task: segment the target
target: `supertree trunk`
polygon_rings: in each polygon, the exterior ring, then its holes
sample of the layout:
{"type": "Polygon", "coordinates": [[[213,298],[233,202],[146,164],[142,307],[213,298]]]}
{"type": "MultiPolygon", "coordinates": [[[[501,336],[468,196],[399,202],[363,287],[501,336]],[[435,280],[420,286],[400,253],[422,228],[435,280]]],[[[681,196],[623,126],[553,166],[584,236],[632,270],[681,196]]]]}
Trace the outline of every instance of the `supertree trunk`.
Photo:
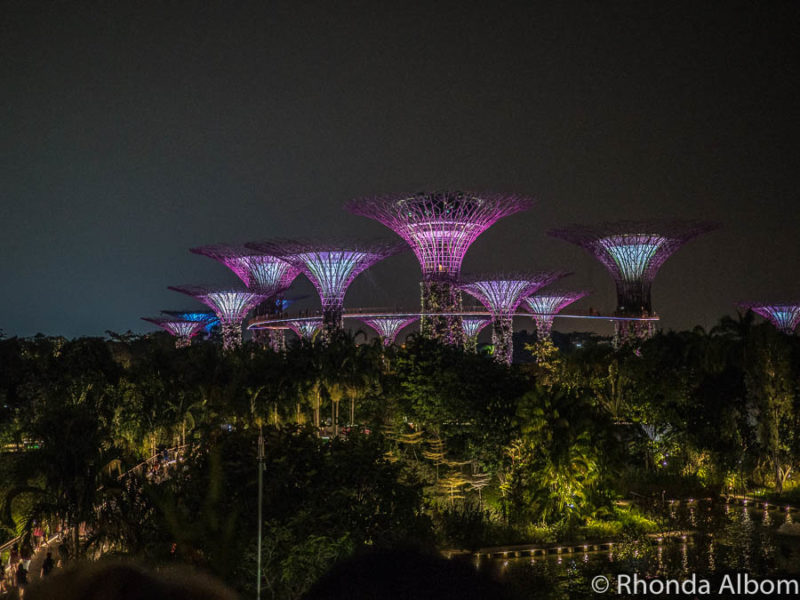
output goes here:
{"type": "Polygon", "coordinates": [[[285,330],[281,329],[270,329],[269,332],[269,345],[272,350],[276,352],[284,352],[286,349],[285,334],[285,330]]]}
{"type": "Polygon", "coordinates": [[[456,313],[462,311],[462,304],[461,293],[451,282],[436,280],[421,281],[421,307],[423,315],[421,319],[420,330],[423,336],[433,339],[437,339],[445,343],[457,346],[464,346],[465,339],[460,316],[444,315],[436,315],[436,313],[456,313]]]}
{"type": "Polygon", "coordinates": [[[179,336],[175,338],[175,348],[178,349],[188,347],[191,345],[191,339],[183,336],[179,336]]]}
{"type": "Polygon", "coordinates": [[[269,331],[262,329],[257,329],[255,330],[251,330],[252,340],[260,345],[265,346],[269,343],[269,331]]]}
{"type": "Polygon", "coordinates": [[[655,333],[654,321],[615,321],[615,330],[612,345],[616,350],[626,345],[636,347],[640,346],[642,342],[652,337],[655,333]]]}
{"type": "Polygon", "coordinates": [[[498,362],[510,365],[513,357],[513,344],[512,337],[513,333],[512,318],[504,316],[493,319],[492,327],[492,342],[494,346],[494,357],[498,362]]]}
{"type": "Polygon", "coordinates": [[[554,318],[552,315],[538,315],[533,317],[536,325],[537,341],[543,341],[551,338],[551,334],[554,318]]]}
{"type": "Polygon", "coordinates": [[[329,343],[337,333],[343,330],[342,306],[328,306],[323,308],[323,312],[322,317],[323,321],[320,335],[323,343],[329,343]]]}
{"type": "Polygon", "coordinates": [[[232,350],[241,346],[242,342],[242,335],[241,326],[239,323],[221,322],[221,330],[223,342],[223,350],[232,350]]]}
{"type": "Polygon", "coordinates": [[[477,349],[478,335],[470,336],[465,337],[465,343],[464,347],[465,351],[473,353],[477,353],[477,349]]]}

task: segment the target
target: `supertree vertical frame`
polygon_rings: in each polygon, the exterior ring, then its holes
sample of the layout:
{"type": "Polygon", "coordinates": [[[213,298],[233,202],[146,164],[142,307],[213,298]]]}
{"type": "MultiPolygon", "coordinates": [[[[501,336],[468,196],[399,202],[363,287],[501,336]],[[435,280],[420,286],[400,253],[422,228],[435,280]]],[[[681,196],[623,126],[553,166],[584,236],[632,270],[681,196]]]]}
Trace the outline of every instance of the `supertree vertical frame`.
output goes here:
{"type": "Polygon", "coordinates": [[[142,317],[142,319],[156,325],[169,333],[175,337],[175,347],[178,348],[188,347],[191,343],[191,339],[195,336],[204,328],[205,324],[203,321],[193,321],[178,319],[167,317],[142,317]]]}
{"type": "Polygon", "coordinates": [[[329,340],[335,331],[341,331],[343,326],[342,315],[344,297],[349,286],[359,274],[381,260],[403,250],[403,246],[395,243],[331,242],[320,242],[288,241],[247,243],[247,246],[279,257],[296,267],[311,281],[320,296],[323,322],[322,331],[323,340],[329,340]]]}
{"type": "Polygon", "coordinates": [[[379,335],[382,341],[385,346],[391,346],[395,341],[398,334],[401,330],[417,320],[418,316],[397,315],[397,316],[363,317],[358,319],[376,331],[379,335]]]}
{"type": "Polygon", "coordinates": [[[480,301],[492,315],[492,341],[495,347],[495,357],[498,362],[510,364],[513,356],[513,316],[522,300],[542,287],[568,274],[560,272],[521,273],[473,276],[462,283],[460,288],[480,301]]]}
{"type": "MultiPolygon", "coordinates": [[[[615,314],[620,317],[637,318],[654,316],[651,298],[651,287],[656,274],[667,258],[688,241],[702,234],[718,228],[719,224],[713,222],[680,220],[654,220],[650,221],[621,221],[593,226],[573,225],[562,229],[550,230],[548,234],[580,246],[598,259],[607,269],[615,280],[617,295],[617,306],[615,314]]],[[[617,343],[631,339],[650,337],[653,332],[653,321],[615,321],[617,343]]]]}
{"type": "Polygon", "coordinates": [[[457,285],[464,256],[478,236],[501,218],[529,208],[534,203],[530,198],[514,195],[452,191],[425,192],[424,193],[357,199],[346,204],[345,208],[352,213],[373,219],[383,224],[404,239],[415,253],[422,271],[421,294],[421,330],[423,335],[457,345],[463,344],[464,338],[460,317],[453,314],[461,311],[461,295],[457,285]]]}
{"type": "MultiPolygon", "coordinates": [[[[169,289],[191,296],[210,307],[220,320],[224,349],[229,350],[240,346],[242,341],[242,323],[248,312],[264,299],[266,294],[253,292],[255,291],[192,285],[170,286],[169,289]]],[[[279,290],[270,290],[270,296],[279,290]]]]}
{"type": "Polygon", "coordinates": [[[791,336],[800,324],[800,303],[771,304],[767,303],[739,303],[738,306],[743,309],[750,310],[768,320],[781,332],[791,336]]]}
{"type": "Polygon", "coordinates": [[[550,339],[553,322],[556,315],[567,306],[586,296],[588,291],[573,291],[551,290],[537,293],[524,299],[523,305],[530,313],[536,325],[537,339],[541,340],[550,339]]]}
{"type": "Polygon", "coordinates": [[[462,319],[462,327],[465,338],[465,350],[472,352],[477,352],[477,343],[479,334],[488,324],[492,322],[492,318],[464,316],[462,319]]]}
{"type": "Polygon", "coordinates": [[[312,341],[317,332],[321,329],[323,324],[322,319],[304,319],[302,320],[293,320],[287,322],[287,326],[300,338],[308,341],[312,341]]]}

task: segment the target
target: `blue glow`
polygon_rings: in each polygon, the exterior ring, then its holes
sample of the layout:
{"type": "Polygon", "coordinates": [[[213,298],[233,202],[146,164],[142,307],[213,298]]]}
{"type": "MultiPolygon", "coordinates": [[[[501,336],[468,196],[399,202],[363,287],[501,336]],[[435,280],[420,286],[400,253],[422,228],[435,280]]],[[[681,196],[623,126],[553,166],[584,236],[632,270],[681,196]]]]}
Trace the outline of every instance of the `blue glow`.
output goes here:
{"type": "Polygon", "coordinates": [[[618,236],[600,239],[599,243],[613,259],[619,270],[620,275],[624,281],[639,281],[648,269],[652,260],[667,240],[662,237],[635,234],[618,236]]]}

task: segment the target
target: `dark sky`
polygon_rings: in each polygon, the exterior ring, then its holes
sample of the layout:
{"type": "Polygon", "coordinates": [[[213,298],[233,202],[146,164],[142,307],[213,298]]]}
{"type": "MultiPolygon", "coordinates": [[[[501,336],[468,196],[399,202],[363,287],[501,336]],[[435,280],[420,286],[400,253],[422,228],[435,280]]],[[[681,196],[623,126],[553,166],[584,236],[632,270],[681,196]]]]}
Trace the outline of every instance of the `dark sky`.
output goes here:
{"type": "MultiPolygon", "coordinates": [[[[366,0],[362,2],[40,2],[25,0],[0,3],[0,328],[8,335],[100,335],[106,330],[150,330],[138,317],[195,304],[165,287],[176,283],[234,283],[224,266],[186,251],[194,245],[293,236],[393,236],[381,226],[340,209],[351,196],[445,188],[522,192],[539,199],[533,210],[503,220],[479,239],[466,256],[465,271],[566,268],[577,273],[563,285],[593,287],[595,295],[578,306],[614,309],[613,282],[600,265],[577,247],[544,235],[551,227],[616,219],[678,216],[722,220],[724,229],[693,241],[664,264],[654,286],[653,299],[666,327],[710,326],[739,299],[800,300],[800,210],[798,206],[798,59],[800,16],[797,2],[415,2],[366,0]]],[[[358,278],[345,301],[350,305],[417,305],[419,270],[412,254],[392,258],[358,278]]]]}

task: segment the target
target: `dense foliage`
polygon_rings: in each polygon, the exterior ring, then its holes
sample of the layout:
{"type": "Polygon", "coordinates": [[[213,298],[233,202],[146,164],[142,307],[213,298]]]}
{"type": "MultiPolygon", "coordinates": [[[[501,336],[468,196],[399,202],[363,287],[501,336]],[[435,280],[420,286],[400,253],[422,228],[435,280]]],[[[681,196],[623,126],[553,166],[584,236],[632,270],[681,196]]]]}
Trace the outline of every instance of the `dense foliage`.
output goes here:
{"type": "Polygon", "coordinates": [[[138,556],[156,563],[186,562],[203,567],[250,594],[255,578],[257,443],[259,427],[266,437],[263,582],[274,598],[297,598],[335,561],[364,547],[475,547],[497,542],[553,540],[552,535],[590,537],[641,523],[620,513],[613,501],[632,494],[733,493],[761,488],[777,495],[797,494],[794,477],[800,458],[800,342],[746,316],[736,320],[725,317],[715,329],[662,333],[639,346],[616,349],[600,338],[578,347],[537,342],[528,347],[534,361],[508,369],[488,356],[413,337],[403,348],[355,343],[345,335],[326,344],[296,343],[281,355],[252,343],[227,353],[208,340],[177,351],[167,335],[66,339],[42,337],[0,340],[0,424],[3,520],[6,538],[30,530],[35,520],[66,524],[74,533],[71,550],[80,555],[114,551],[138,556]],[[183,460],[156,476],[130,468],[169,447],[183,447],[183,460]],[[86,538],[77,537],[79,524],[86,524],[86,538]]]}

